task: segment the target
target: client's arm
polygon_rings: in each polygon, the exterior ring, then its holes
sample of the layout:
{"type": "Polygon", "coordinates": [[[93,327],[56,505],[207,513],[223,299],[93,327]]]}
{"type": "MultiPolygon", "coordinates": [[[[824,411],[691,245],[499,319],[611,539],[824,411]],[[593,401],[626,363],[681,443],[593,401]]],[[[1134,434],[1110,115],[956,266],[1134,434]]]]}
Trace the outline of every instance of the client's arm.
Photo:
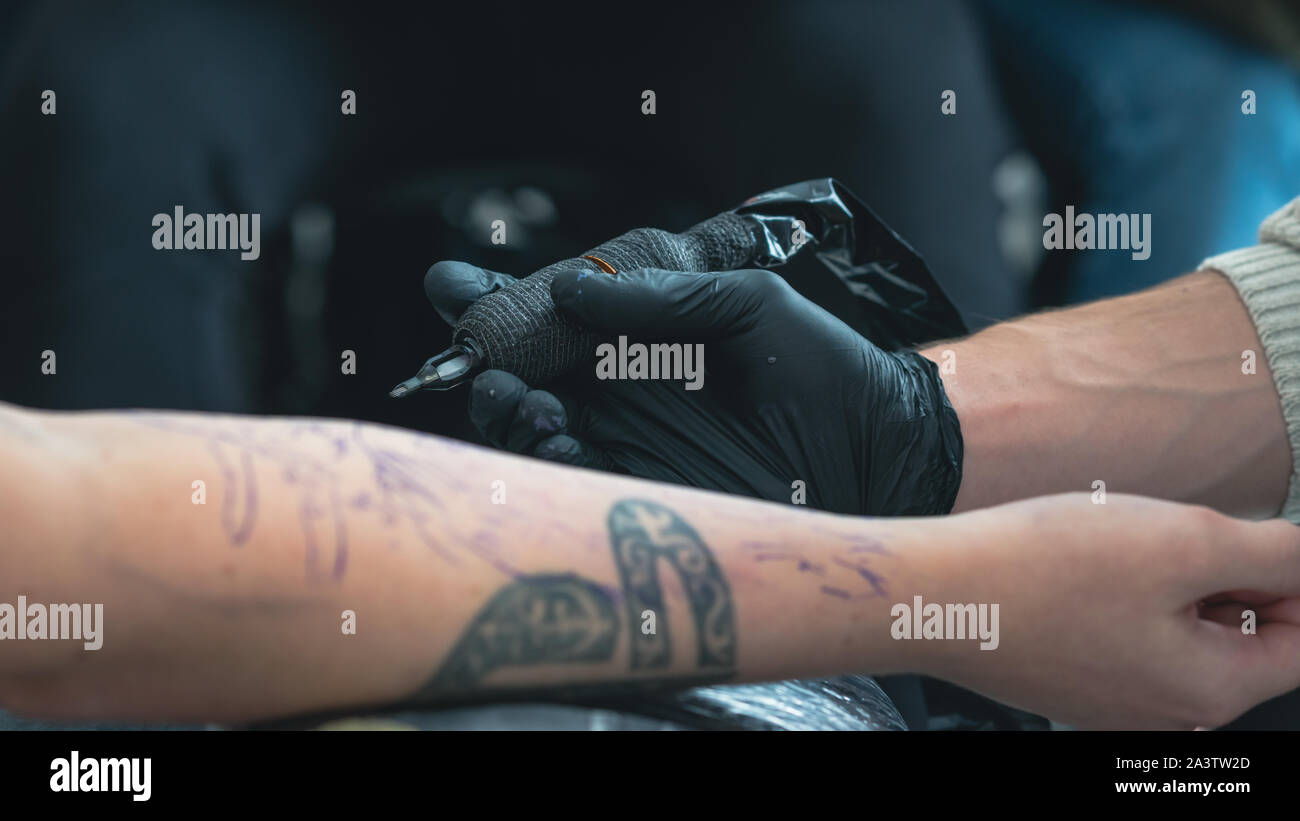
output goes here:
{"type": "Polygon", "coordinates": [[[1115,496],[1099,507],[1080,496],[1044,499],[941,519],[861,519],[807,511],[546,464],[431,437],[350,422],[150,413],[48,414],[0,407],[0,518],[7,526],[0,558],[0,607],[18,602],[103,604],[99,650],[64,641],[12,640],[13,612],[0,620],[0,707],[57,718],[239,721],[366,704],[492,697],[516,689],[784,678],[849,671],[933,673],[1062,720],[1089,726],[1188,726],[1226,721],[1256,702],[1300,684],[1300,634],[1292,596],[1300,592],[1299,538],[1289,524],[1237,522],[1202,509],[1115,496]],[[898,638],[924,615],[898,616],[920,596],[925,604],[996,604],[982,637],[942,641],[898,638]],[[1239,603],[1196,607],[1211,592],[1255,590],[1261,632],[1242,635],[1239,603]]]}

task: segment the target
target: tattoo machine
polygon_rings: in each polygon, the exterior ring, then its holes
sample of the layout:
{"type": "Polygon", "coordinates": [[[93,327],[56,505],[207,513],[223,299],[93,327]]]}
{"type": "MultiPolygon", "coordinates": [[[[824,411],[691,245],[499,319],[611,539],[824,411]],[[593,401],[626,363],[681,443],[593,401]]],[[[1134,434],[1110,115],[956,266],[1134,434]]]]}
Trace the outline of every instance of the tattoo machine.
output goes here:
{"type": "Polygon", "coordinates": [[[697,272],[779,267],[811,245],[818,259],[844,283],[863,311],[873,344],[892,350],[966,332],[964,322],[919,255],[849,190],[833,178],[820,178],[778,188],[754,197],[677,235],[653,228],[637,228],[576,258],[556,263],[478,299],[459,317],[450,347],[425,362],[416,375],[395,387],[389,395],[397,399],[421,389],[450,389],[468,381],[480,371],[491,368],[508,371],[531,385],[543,384],[593,356],[599,337],[559,313],[550,296],[551,279],[561,270],[584,269],[616,276],[618,271],[644,267],[697,272]]]}

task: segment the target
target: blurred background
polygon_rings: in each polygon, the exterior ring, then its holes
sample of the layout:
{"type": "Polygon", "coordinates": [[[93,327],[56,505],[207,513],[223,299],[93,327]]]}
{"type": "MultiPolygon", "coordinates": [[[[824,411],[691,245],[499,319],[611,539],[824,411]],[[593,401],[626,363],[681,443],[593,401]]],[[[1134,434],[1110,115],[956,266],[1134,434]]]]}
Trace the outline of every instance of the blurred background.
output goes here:
{"type": "MultiPolygon", "coordinates": [[[[676,5],[564,12],[523,3],[402,5],[239,2],[12,2],[0,9],[0,151],[6,356],[0,359],[0,398],[50,409],[142,406],[240,412],[303,413],[371,419],[469,437],[458,393],[389,404],[384,393],[446,343],[449,331],[423,301],[421,275],[437,259],[460,259],[521,276],[639,225],[679,230],[761,191],[808,177],[837,176],[920,251],[974,329],[1030,309],[1133,291],[1187,271],[1207,255],[1252,243],[1258,222],[1300,190],[1300,12],[1291,1],[885,0],[746,4],[745,10],[676,5]],[[1152,213],[1152,255],[1142,262],[1123,252],[1043,252],[1042,217],[1068,204],[1080,212],[1152,213]],[[190,213],[260,213],[262,256],[251,263],[228,251],[156,251],[151,218],[178,206],[190,213]],[[508,226],[505,245],[491,244],[491,224],[500,218],[508,226]],[[40,372],[43,350],[57,353],[57,376],[40,372]],[[345,88],[356,93],[356,115],[340,112],[345,88]],[[56,92],[56,114],[40,113],[45,89],[56,92]],[[341,372],[345,349],[356,353],[356,375],[341,372]],[[1254,91],[1257,114],[1242,114],[1243,91],[1254,91]],[[656,92],[656,113],[642,114],[644,90],[656,92]],[[939,110],[946,90],[955,92],[955,115],[939,110]]],[[[814,263],[786,273],[823,303],[846,297],[814,263]]]]}
{"type": "MultiPolygon", "coordinates": [[[[814,177],[838,177],[920,252],[974,329],[1029,310],[1129,292],[1194,269],[1205,256],[1253,243],[1258,222],[1300,191],[1300,11],[1291,0],[910,0],[713,4],[624,4],[587,9],[510,2],[402,5],[245,2],[20,2],[0,6],[0,252],[2,259],[0,399],[47,409],[142,407],[347,417],[396,424],[474,440],[461,392],[421,394],[396,404],[385,393],[449,341],[449,330],[426,303],[420,281],[431,262],[454,258],[522,276],[639,225],[679,231],[760,191],[814,177]],[[1069,204],[1079,212],[1152,214],[1151,258],[1138,262],[1127,251],[1043,252],[1043,216],[1069,204]],[[181,205],[187,213],[260,213],[261,257],[245,263],[235,251],[155,251],[151,218],[181,205]],[[43,90],[56,92],[56,113],[41,114],[43,90]],[[491,244],[493,221],[506,223],[507,243],[491,244]],[[57,353],[57,374],[40,371],[46,349],[57,353]],[[343,90],[356,94],[356,114],[341,113],[343,90]],[[955,92],[956,114],[940,113],[947,90],[955,92]],[[343,351],[355,353],[356,374],[342,372],[343,351]],[[655,113],[642,113],[644,90],[655,93],[655,113]],[[1253,92],[1255,114],[1242,113],[1245,91],[1253,92]]],[[[825,304],[848,298],[829,274],[804,260],[785,272],[801,290],[825,304]]]]}

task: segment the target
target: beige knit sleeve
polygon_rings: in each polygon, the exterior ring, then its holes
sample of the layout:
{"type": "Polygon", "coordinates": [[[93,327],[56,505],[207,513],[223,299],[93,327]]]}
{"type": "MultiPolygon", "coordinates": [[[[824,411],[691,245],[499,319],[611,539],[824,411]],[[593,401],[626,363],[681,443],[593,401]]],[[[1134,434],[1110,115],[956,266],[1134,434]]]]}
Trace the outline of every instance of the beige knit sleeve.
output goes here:
{"type": "Polygon", "coordinates": [[[1281,514],[1290,521],[1300,523],[1300,197],[1266,219],[1261,226],[1258,245],[1215,256],[1204,261],[1200,268],[1220,271],[1232,281],[1246,306],[1258,332],[1281,402],[1290,445],[1293,467],[1287,497],[1281,514]]]}

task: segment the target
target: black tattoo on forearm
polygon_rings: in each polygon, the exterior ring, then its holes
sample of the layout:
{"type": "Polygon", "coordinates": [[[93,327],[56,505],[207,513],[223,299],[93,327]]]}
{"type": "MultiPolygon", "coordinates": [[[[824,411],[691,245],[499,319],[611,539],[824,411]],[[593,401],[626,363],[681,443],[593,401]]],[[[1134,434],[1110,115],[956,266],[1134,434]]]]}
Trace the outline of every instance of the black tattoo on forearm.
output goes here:
{"type": "MultiPolygon", "coordinates": [[[[684,520],[658,503],[626,499],[613,505],[608,518],[611,546],[621,579],[630,645],[630,667],[633,671],[670,666],[672,660],[668,629],[668,613],[655,565],[665,558],[679,574],[689,602],[697,634],[698,654],[695,666],[703,672],[686,674],[677,682],[681,685],[723,680],[735,673],[737,641],[734,608],[728,583],[706,544],[684,520]],[[641,613],[648,608],[656,612],[657,634],[641,634],[641,613]]],[[[479,612],[429,683],[415,696],[440,698],[477,689],[493,671],[504,668],[578,662],[608,662],[614,658],[619,630],[613,596],[588,579],[569,576],[524,576],[503,587],[479,612]]],[[[644,682],[654,687],[665,687],[664,678],[644,682]]]]}
{"type": "Polygon", "coordinates": [[[595,584],[574,575],[527,577],[505,585],[479,613],[449,655],[447,660],[425,690],[431,692],[453,692],[473,689],[490,673],[502,667],[559,663],[608,661],[613,655],[616,641],[617,621],[612,598],[595,584]]]}
{"type": "Polygon", "coordinates": [[[608,520],[612,547],[622,582],[630,631],[633,669],[663,667],[671,664],[671,636],[657,570],[660,559],[666,559],[677,572],[687,595],[696,629],[699,667],[730,666],[735,662],[736,637],[731,595],[726,581],[707,547],[687,523],[667,508],[652,502],[626,499],[613,505],[608,520]],[[638,628],[645,610],[654,611],[658,626],[655,634],[643,635],[638,628]]]}

